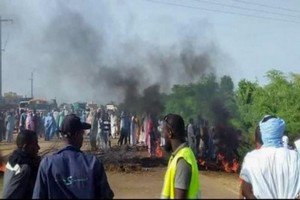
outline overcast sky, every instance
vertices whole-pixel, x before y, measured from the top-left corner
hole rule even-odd
[[[34,75],[34,96],[42,98],[57,98],[58,102],[91,101],[105,103],[111,100],[117,102],[122,101],[125,90],[137,83],[139,92],[153,84],[161,84],[161,91],[168,92],[173,85],[192,82],[198,80],[199,76],[206,73],[214,73],[219,77],[223,75],[230,75],[235,83],[244,78],[253,81],[257,80],[261,85],[266,83],[265,75],[268,70],[277,69],[287,74],[291,72],[300,73],[300,0],[292,0],[159,0],[94,0],[34,1],[0,0],[0,14],[2,18],[13,19],[13,24],[2,22],[2,46],[3,92],[13,91],[21,95],[31,96],[30,81],[31,71]]]

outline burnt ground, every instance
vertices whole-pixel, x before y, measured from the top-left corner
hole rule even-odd
[[[90,151],[90,153],[96,154],[96,155],[104,164],[106,170],[113,172],[122,172],[131,173],[139,171],[147,171],[151,168],[158,167],[167,167],[167,158],[161,157],[163,158],[151,157],[148,156],[147,148],[144,146],[121,146],[113,145],[111,149],[105,152],[101,151],[95,152]]]

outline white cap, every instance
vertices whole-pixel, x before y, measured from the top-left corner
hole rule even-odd
[[[282,138],[283,143],[288,144],[289,143],[289,139],[288,136],[284,135]]]

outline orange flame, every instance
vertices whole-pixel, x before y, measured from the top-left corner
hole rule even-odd
[[[0,164],[0,172],[3,172],[4,174],[6,166],[4,162],[3,162],[1,163]]]
[[[199,167],[203,169],[208,170],[208,168],[206,164],[206,161],[201,159],[199,159],[198,162],[200,166]]]
[[[240,165],[236,159],[234,159],[233,162],[232,171],[235,173],[237,173],[239,169]]]
[[[205,160],[199,159],[198,161],[201,166],[205,166],[206,162]]]
[[[234,159],[230,162],[228,162],[225,160],[225,156],[221,153],[217,155],[217,160],[221,163],[223,168],[225,172],[232,173],[236,173],[238,170],[240,166],[240,165],[236,159]]]
[[[156,149],[155,153],[156,157],[160,157],[159,158],[163,157],[163,152],[161,146],[160,147],[160,143],[158,140],[156,143]]]

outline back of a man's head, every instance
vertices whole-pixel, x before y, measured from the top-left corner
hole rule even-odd
[[[91,125],[87,123],[83,122],[82,123],[80,119],[77,115],[73,114],[68,114],[70,115],[65,116],[61,125],[61,127],[60,131],[64,137],[69,138],[75,136],[75,135],[78,131],[83,130],[90,129],[91,127]]]
[[[164,120],[167,124],[167,127],[169,127],[173,133],[174,135],[174,139],[184,140],[185,136],[185,127],[183,118],[180,115],[176,114],[169,114],[165,116]]]
[[[261,138],[263,143],[263,147],[278,147],[282,146],[282,137],[284,133],[285,127],[285,121],[277,116],[267,115],[259,122],[259,129],[261,136]]]
[[[35,132],[30,130],[24,129],[26,130],[21,130],[20,134],[19,132],[16,139],[16,144],[18,149],[23,149],[25,145],[27,145],[31,143],[38,138],[37,137],[37,136]]]

